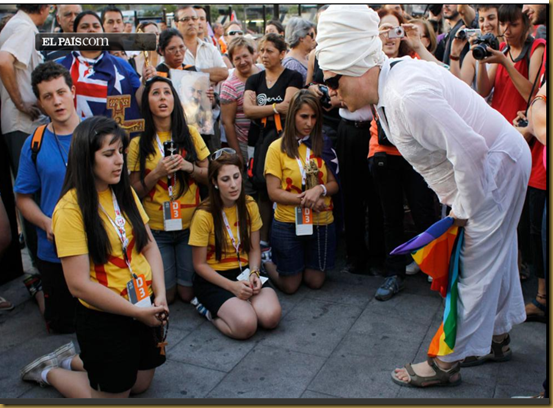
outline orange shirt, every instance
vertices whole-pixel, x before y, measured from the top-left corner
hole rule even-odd
[[[376,122],[373,118],[371,125],[370,130],[371,137],[369,143],[369,151],[368,158],[372,157],[376,153],[380,152],[384,152],[390,155],[401,156],[401,155],[397,148],[393,146],[380,145],[378,142],[378,127]]]

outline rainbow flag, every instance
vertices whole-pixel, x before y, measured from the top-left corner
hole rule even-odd
[[[393,250],[391,255],[400,255],[410,253],[421,269],[425,273],[433,278],[431,290],[439,291],[442,297],[445,297],[445,309],[442,323],[432,341],[428,351],[429,357],[443,356],[453,352],[456,340],[458,291],[457,286],[460,270],[460,253],[464,238],[464,230],[453,225],[454,220],[449,216],[434,224],[424,232]]]

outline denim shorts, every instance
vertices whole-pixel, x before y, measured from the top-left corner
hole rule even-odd
[[[152,230],[152,234],[159,248],[161,254],[164,267],[165,285],[167,290],[173,288],[176,284],[187,287],[191,287],[194,273],[192,257],[192,247],[188,244],[190,233],[190,229],[179,231],[168,231]]]
[[[278,221],[274,218],[271,231],[272,259],[277,267],[277,271],[280,275],[287,276],[295,275],[302,272],[306,269],[311,269],[325,272],[334,268],[336,252],[336,243],[335,226],[334,222],[326,226],[313,226],[313,236],[301,237],[296,236],[294,223],[286,223]],[[325,258],[325,240],[326,242],[326,261]]]

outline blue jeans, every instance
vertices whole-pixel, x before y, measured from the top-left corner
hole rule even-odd
[[[191,287],[194,273],[192,258],[192,249],[188,244],[190,233],[190,229],[179,231],[169,231],[151,230],[161,253],[164,269],[166,291],[172,288],[177,284],[181,286]]]

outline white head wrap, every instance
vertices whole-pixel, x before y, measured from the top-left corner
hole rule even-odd
[[[331,71],[343,75],[357,77],[361,76],[374,66],[381,66],[386,59],[379,36],[378,28],[380,19],[375,11],[364,5],[332,5],[321,14],[317,28],[317,42],[316,55],[321,69]]]

